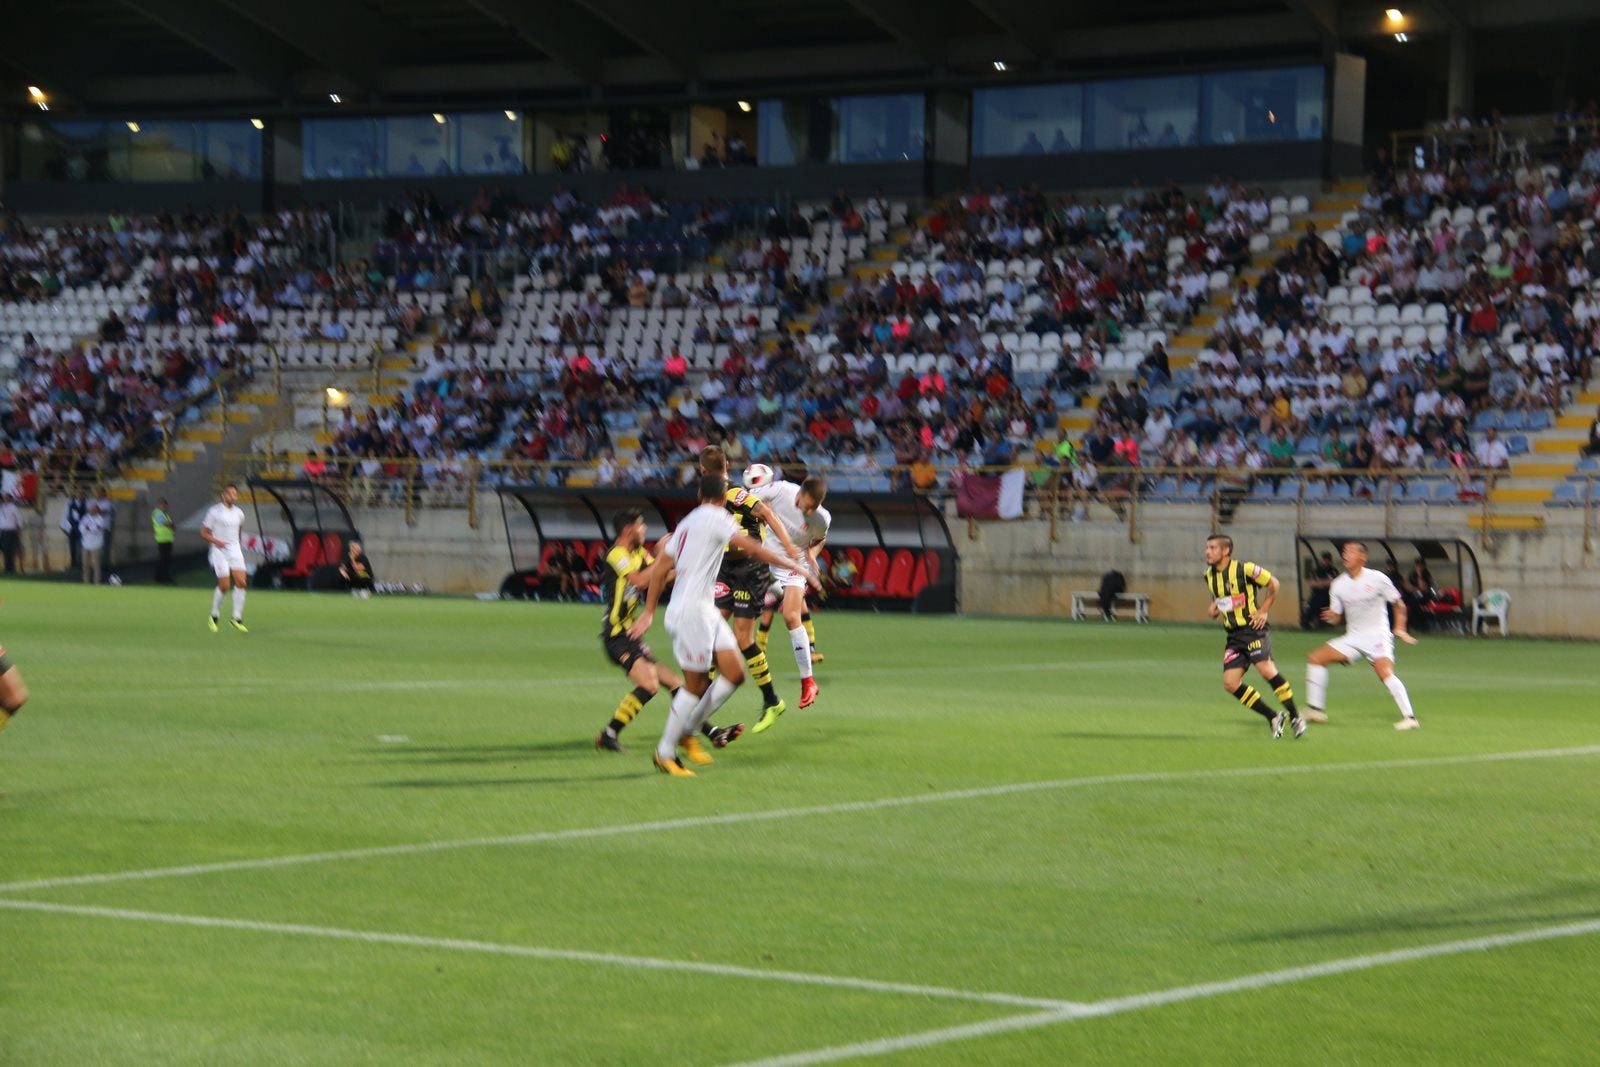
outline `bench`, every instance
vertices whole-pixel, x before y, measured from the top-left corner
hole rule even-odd
[[[1081,620],[1087,617],[1089,613],[1099,614],[1099,591],[1074,590],[1071,594],[1071,617],[1075,620]],[[1125,592],[1116,595],[1116,604],[1120,606],[1133,606],[1136,622],[1147,624],[1150,620],[1150,596],[1146,594]]]

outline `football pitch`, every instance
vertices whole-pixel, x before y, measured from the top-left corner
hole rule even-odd
[[[818,615],[820,703],[796,711],[794,665],[780,628],[771,657],[790,710],[768,734],[743,737],[692,780],[667,780],[649,764],[667,700],[654,700],[626,733],[627,755],[599,754],[591,741],[630,684],[600,655],[598,607],[251,593],[247,635],[206,631],[207,592],[6,583],[0,637],[34,695],[0,740],[0,1064],[748,1064],[1593,1063],[1600,1005],[1600,652],[1592,645],[1423,636],[1398,662],[1424,729],[1398,734],[1390,697],[1367,668],[1334,669],[1327,725],[1279,742],[1220,688],[1221,631],[1210,628],[824,612]],[[1301,694],[1310,635],[1281,631],[1276,658]],[[750,685],[716,719],[754,721],[760,700]]]

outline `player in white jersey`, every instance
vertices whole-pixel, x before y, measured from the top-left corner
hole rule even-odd
[[[694,764],[713,762],[698,741],[699,728],[733,693],[745,678],[743,655],[730,627],[715,606],[714,586],[729,545],[756,560],[775,566],[793,566],[799,563],[741,532],[738,521],[724,508],[728,482],[722,474],[703,475],[699,484],[699,504],[660,544],[643,612],[629,632],[634,639],[642,639],[649,630],[668,572],[677,572],[673,595],[664,618],[685,681],[674,700],[654,758],[657,769],[672,776],[693,776],[676,754],[680,746]],[[714,683],[709,676],[713,663],[719,673]]]
[[[1325,705],[1329,664],[1350,664],[1362,658],[1370,662],[1403,715],[1394,728],[1407,730],[1419,728],[1405,685],[1394,672],[1394,637],[1408,644],[1417,644],[1407,630],[1407,610],[1402,596],[1386,574],[1366,568],[1367,548],[1361,541],[1349,541],[1343,546],[1342,559],[1347,571],[1334,580],[1329,590],[1330,607],[1321,614],[1325,622],[1336,623],[1344,619],[1347,633],[1313,650],[1308,657],[1307,677],[1309,696],[1307,717],[1316,722],[1326,722]],[[1389,617],[1390,606],[1393,610],[1392,629]]]
[[[246,591],[246,571],[241,545],[241,537],[245,514],[237,504],[238,494],[237,487],[231,484],[224,487],[219,502],[208,509],[202,521],[201,536],[210,546],[208,557],[217,579],[208,625],[213,633],[217,632],[222,603],[225,595],[231,590],[233,606],[230,625],[240,633],[249,633],[242,620]]]
[[[755,495],[766,503],[793,543],[804,556],[801,567],[772,567],[773,581],[782,589],[780,609],[790,635],[801,683],[799,708],[807,708],[815,702],[819,691],[814,677],[810,637],[802,623],[807,583],[817,586],[816,559],[825,543],[832,517],[822,505],[827,488],[820,477],[813,476],[800,483],[780,480],[753,488]],[[760,733],[771,727],[782,713],[782,705],[775,709],[768,708],[753,728],[753,733]],[[775,546],[773,535],[769,534],[768,546]]]

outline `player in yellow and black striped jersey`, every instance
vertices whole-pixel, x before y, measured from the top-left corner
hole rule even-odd
[[[613,518],[617,538],[599,565],[599,577],[605,611],[600,634],[606,656],[625,671],[636,687],[622,699],[605,729],[596,738],[596,749],[623,752],[619,734],[663,686],[674,695],[682,684],[680,676],[656,663],[648,646],[628,633],[641,612],[654,561],[645,547],[646,525],[639,509],[621,511]]]
[[[1273,662],[1268,614],[1281,585],[1271,573],[1256,563],[1233,560],[1233,541],[1225,535],[1213,535],[1205,541],[1206,580],[1212,598],[1208,610],[1210,617],[1220,620],[1227,635],[1223,660],[1223,687],[1242,704],[1268,720],[1273,738],[1282,737],[1285,714],[1271,708],[1254,688],[1244,683],[1244,675],[1252,663],[1283,704],[1297,739],[1304,735],[1307,723],[1299,715],[1291,687]]]
[[[765,650],[756,643],[756,620],[762,611],[771,571],[769,567],[730,548],[718,575],[716,606],[729,620],[737,643],[745,660],[749,677],[762,689],[763,713],[781,714],[785,703],[777,696]],[[768,505],[743,488],[729,486],[724,505],[738,522],[742,532],[759,541],[769,526],[790,557],[798,558],[798,553],[782,523],[776,522]],[[700,452],[699,467],[702,475],[715,474],[728,475],[726,455],[719,446],[710,446]],[[721,747],[742,734],[744,725],[740,722],[717,733],[712,742]]]

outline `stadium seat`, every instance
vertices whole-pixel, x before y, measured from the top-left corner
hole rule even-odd
[[[916,557],[913,567],[909,594],[913,599],[917,596],[930,584],[925,553]]]
[[[865,558],[863,553],[859,548],[848,547],[843,550],[850,561],[857,577],[855,585],[849,590],[849,595],[862,595],[862,583],[866,579],[865,567]]]
[[[308,578],[315,569],[324,563],[322,536],[316,531],[306,531],[301,535],[293,563],[281,572],[283,577],[300,579]]]
[[[911,597],[912,573],[915,563],[912,553],[905,548],[896,551],[889,566],[883,595],[898,599]]]
[[[889,556],[883,548],[874,548],[866,555],[865,564],[859,572],[858,588],[862,595],[881,595],[884,589],[886,573],[889,566]]]

